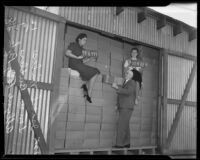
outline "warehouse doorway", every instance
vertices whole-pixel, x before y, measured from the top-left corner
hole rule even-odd
[[[83,106],[81,98],[82,98],[80,86],[80,79],[74,79],[72,75],[69,79],[68,88],[69,89],[66,116],[65,122],[60,121],[55,124],[64,123],[65,128],[63,129],[62,136],[64,143],[63,145],[56,145],[55,149],[69,149],[92,148],[107,148],[112,147],[115,143],[116,138],[115,131],[117,119],[117,113],[115,109],[116,101],[117,96],[114,89],[108,84],[102,82],[102,76],[100,76],[95,85],[93,93],[93,103],[84,105]],[[159,50],[154,49],[149,47],[140,45],[144,61],[148,63],[148,65],[143,72],[143,87],[141,100],[135,108],[130,121],[131,139],[131,146],[135,147],[142,146],[157,146],[157,108],[158,102],[159,68]],[[84,48],[98,51],[98,60],[89,62],[88,65],[96,67],[105,75],[107,74],[119,77],[122,77],[122,68],[123,62],[130,52],[131,49],[134,45],[133,44],[102,35],[98,33],[87,30],[74,27],[68,25],[66,29],[65,38],[65,50],[71,42],[74,42],[77,35],[82,32],[86,33],[88,37],[86,47]],[[68,68],[67,58],[63,55],[63,67]],[[55,141],[60,142],[60,137],[55,136]],[[60,132],[58,129],[54,132]]]

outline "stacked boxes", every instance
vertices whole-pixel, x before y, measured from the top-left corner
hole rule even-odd
[[[85,100],[83,97],[83,94],[81,88],[82,82],[79,76],[78,72],[72,70],[69,73],[68,93],[69,92],[68,100],[69,98],[68,103],[67,122],[66,126],[65,143],[65,148],[70,149],[77,149],[82,148],[84,141],[84,131],[85,123],[84,123],[86,118],[85,113],[86,115]]]
[[[94,103],[90,104],[86,102],[83,96],[83,92],[81,86],[83,83],[78,74],[71,70],[66,69],[62,69],[69,75],[68,82],[64,84],[68,87],[67,96],[67,103],[66,112],[59,115],[60,116],[58,119],[61,119],[57,124],[59,130],[56,131],[56,139],[62,139],[62,145],[64,142],[64,145],[57,146],[57,148],[75,149],[86,148],[98,148],[99,146],[100,129],[102,109],[103,100],[102,97],[102,88],[101,75],[95,84],[92,97],[93,102]],[[62,93],[64,87],[60,87],[60,94]],[[57,143],[61,143],[61,141],[57,141]],[[65,74],[62,71],[61,74]],[[60,115],[63,114],[63,116]]]
[[[61,72],[61,79],[59,89],[60,96],[57,112],[58,110],[56,121],[56,132],[55,136],[56,140],[56,148],[75,149],[79,149],[83,148],[87,149],[94,148],[109,148],[115,145],[116,139],[116,128],[118,116],[118,112],[116,110],[116,105],[117,95],[115,89],[113,89],[109,83],[103,83],[102,80],[103,76],[99,75],[94,87],[92,94],[92,99],[93,103],[88,103],[83,97],[83,92],[80,85],[84,84],[80,78],[78,73],[70,72],[67,68],[63,68]],[[149,90],[147,86],[147,90],[144,84],[143,96],[140,101],[138,105],[135,106],[130,122],[131,138],[131,146],[138,146],[154,144],[150,137],[155,137],[155,133],[156,132],[152,133],[152,123],[155,123],[155,116],[153,121],[151,116],[153,113],[152,106],[156,106],[156,100],[151,100],[155,98],[153,95],[149,95]],[[92,61],[91,66],[96,66],[97,62]],[[114,76],[116,75],[113,71],[112,73]],[[151,106],[147,109],[146,106]],[[102,71],[100,67],[100,71]]]

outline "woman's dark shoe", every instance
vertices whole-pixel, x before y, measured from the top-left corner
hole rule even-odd
[[[130,144],[126,145],[125,144],[124,148],[130,148]]]
[[[80,87],[84,90],[84,97],[86,97],[87,101],[91,103],[92,103],[91,99],[88,94],[88,90],[86,84],[84,84]]]
[[[92,103],[91,99],[88,95],[84,95],[85,98],[86,96],[86,98],[89,103]]]
[[[90,97],[90,96],[87,95],[86,98],[88,102],[92,103],[92,101]]]

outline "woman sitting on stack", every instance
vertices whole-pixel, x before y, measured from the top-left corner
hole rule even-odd
[[[69,57],[69,68],[70,68],[79,72],[80,74],[81,79],[85,82],[82,86],[81,88],[83,89],[84,93],[84,97],[91,103],[92,103],[91,99],[91,95],[93,87],[97,77],[100,72],[97,68],[92,67],[85,64],[84,65],[83,56],[83,52],[84,48],[83,47],[86,43],[87,39],[87,35],[83,33],[80,33],[77,37],[75,41],[77,42],[74,42],[70,43],[65,54],[65,55]]]

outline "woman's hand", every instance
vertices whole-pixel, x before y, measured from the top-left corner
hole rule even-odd
[[[77,56],[77,59],[83,59],[83,58],[82,54],[81,56]]]
[[[83,63],[86,63],[92,59],[90,58],[84,58],[83,61]]]

